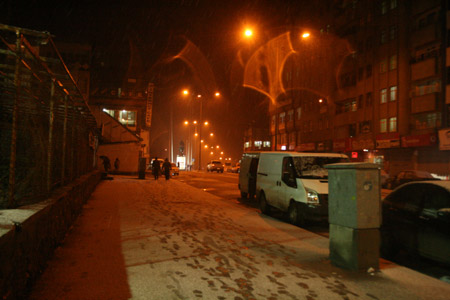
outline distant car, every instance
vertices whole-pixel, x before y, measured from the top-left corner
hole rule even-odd
[[[215,171],[219,173],[219,172],[222,173],[224,172],[224,166],[221,161],[217,160],[211,160],[207,165],[207,172],[211,172]]]
[[[404,184],[393,191],[382,202],[381,250],[382,255],[387,258],[395,257],[398,250],[403,249],[408,251],[438,262],[450,265],[450,181],[418,181]]]
[[[412,170],[406,170],[398,173],[396,176],[388,178],[385,182],[383,187],[389,189],[394,189],[402,184],[414,181],[438,180],[440,179],[433,177],[430,173],[426,171]]]
[[[231,172],[234,173],[239,173],[240,169],[240,163],[236,163],[236,165],[231,168]]]
[[[154,160],[153,158],[149,164],[148,164],[146,169],[146,173],[152,173],[152,164],[154,161]],[[159,175],[163,174],[162,173],[162,168],[164,161],[164,159],[158,158],[158,160],[160,163],[160,170]]]
[[[174,163],[171,163],[171,175],[174,176],[176,175],[177,177],[179,174],[179,170],[178,166]]]
[[[224,165],[224,171],[229,172],[233,171],[232,170],[232,166],[231,162],[225,162]]]

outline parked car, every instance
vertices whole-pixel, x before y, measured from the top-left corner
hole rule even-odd
[[[231,162],[225,162],[224,165],[224,171],[229,172],[233,171],[232,170],[232,166]]]
[[[178,177],[179,173],[179,169],[178,166],[174,163],[171,163],[171,175],[173,176],[177,175]]]
[[[217,160],[211,160],[207,165],[207,172],[211,172],[215,171],[219,173],[219,172],[222,173],[224,172],[224,167],[221,161]]]
[[[239,173],[240,169],[240,163],[236,163],[231,169],[231,172],[234,173]]]
[[[418,181],[404,184],[393,191],[382,202],[381,250],[382,256],[389,258],[394,257],[398,250],[403,249],[408,251],[438,262],[450,265],[450,181]]]
[[[440,180],[430,175],[432,174],[426,171],[412,170],[406,170],[398,173],[396,176],[388,178],[385,182],[383,187],[389,189],[394,189],[399,186],[405,183],[415,181],[436,180]]]

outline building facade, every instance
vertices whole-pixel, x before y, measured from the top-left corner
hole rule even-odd
[[[392,176],[404,169],[426,170],[442,176],[450,175],[450,152],[442,145],[446,142],[438,137],[440,132],[448,131],[449,97],[447,91],[448,56],[449,51],[447,39],[449,25],[447,1],[399,1],[395,0],[375,1],[335,1],[330,10],[332,17],[327,34],[332,34],[347,42],[351,53],[343,58],[337,69],[329,71],[336,74],[334,82],[327,85],[330,92],[304,91],[288,94],[285,99],[280,99],[270,109],[271,120],[272,150],[329,151],[346,153],[355,161],[368,161],[378,163]],[[298,79],[295,74],[290,76],[293,82]]]

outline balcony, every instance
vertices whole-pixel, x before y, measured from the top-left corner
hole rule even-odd
[[[413,48],[417,47],[421,45],[427,44],[437,39],[437,33],[436,26],[432,25],[430,25],[426,27],[416,31],[411,35],[411,44]]]
[[[421,96],[412,98],[411,101],[411,113],[418,113],[432,111],[436,110],[436,102],[438,94],[439,93],[429,93],[431,94],[426,94]]]
[[[416,81],[414,80],[418,80],[436,75],[436,59],[434,56],[433,58],[429,58],[425,60],[415,63],[411,65],[411,80]]]

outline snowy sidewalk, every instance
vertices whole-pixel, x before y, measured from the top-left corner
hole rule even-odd
[[[346,271],[332,266],[328,258],[328,239],[299,228],[249,210],[175,180],[140,180],[129,177],[116,176],[114,180],[101,182],[84,208],[83,212],[61,246],[33,290],[31,299],[299,299],[449,299],[450,285],[394,264],[384,263],[380,272],[370,274]]]

